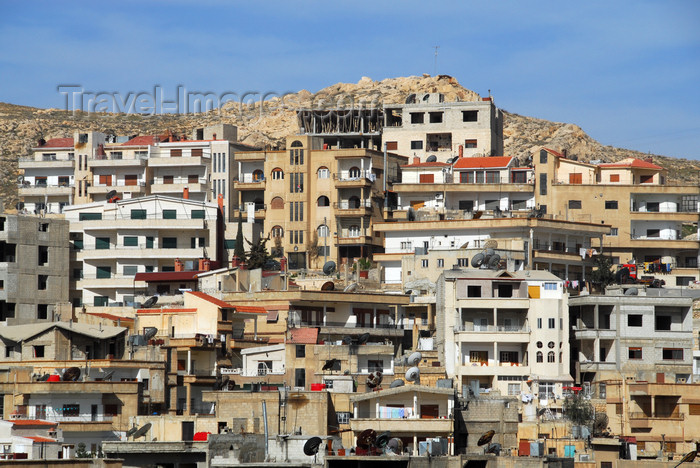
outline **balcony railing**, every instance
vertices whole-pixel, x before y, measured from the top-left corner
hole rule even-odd
[[[167,180],[167,182],[162,178],[156,178],[150,181],[151,184],[171,185],[172,184],[206,184],[208,180],[204,177],[200,177],[195,180],[191,180],[186,177],[181,177],[177,178],[173,178],[172,182]]]
[[[357,199],[355,200],[342,200],[333,204],[334,208],[344,210],[348,210],[364,208],[372,208],[372,203],[370,199],[362,200]]]
[[[130,212],[122,213],[117,212],[111,213],[103,211],[101,219],[84,219],[79,222],[101,221],[110,220],[108,221],[125,220],[142,220],[146,219],[151,220],[163,220],[167,221],[180,220],[202,221],[207,220],[216,220],[217,218],[215,213],[208,217],[205,214],[205,218],[193,218],[189,213],[177,213],[169,217],[164,217],[162,212],[158,213],[147,213],[144,217],[139,215],[139,217],[132,217]]]
[[[264,204],[258,203],[254,203],[255,211],[262,210],[266,210],[266,205]],[[238,209],[240,210],[238,211],[247,211],[248,209],[249,204],[248,203],[244,203],[244,204],[239,205]]]
[[[124,158],[122,154],[117,154],[112,153],[105,155],[96,155],[88,159],[93,160],[148,160],[148,154],[136,154],[132,157]]]
[[[334,178],[339,181],[359,181],[365,179],[371,181],[376,181],[376,175],[370,170],[359,170],[357,171],[342,171],[334,174]]]
[[[481,332],[488,333],[492,333],[496,332],[503,333],[527,333],[531,331],[529,326],[504,326],[500,325],[496,326],[492,325],[476,325],[472,323],[466,323],[462,324],[458,324],[453,327],[455,331]]]
[[[645,412],[630,412],[629,415],[630,419],[647,419],[651,418],[660,419],[666,419],[670,420],[679,421],[684,420],[684,413],[670,414],[672,415],[665,414],[661,414],[657,413],[652,415]]]
[[[262,182],[266,181],[264,176],[258,176],[251,173],[243,173],[245,174],[240,174],[238,179],[237,182],[242,183],[255,183]]]
[[[109,183],[110,184],[96,183],[93,184],[94,187],[110,187],[114,186],[121,187],[136,186],[141,187],[145,187],[146,183],[144,180],[131,181],[121,180],[117,180]]]
[[[339,239],[340,238],[358,238],[362,236],[367,236],[367,229],[341,229],[338,234]]]
[[[298,321],[290,320],[290,326],[307,327],[326,327],[349,328],[387,329],[404,329],[403,325],[400,323],[377,323],[367,324],[348,322],[334,322],[328,321],[324,322],[310,321]]]

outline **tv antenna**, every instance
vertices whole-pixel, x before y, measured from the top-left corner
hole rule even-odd
[[[434,56],[434,76],[437,76],[437,64],[438,50],[440,46],[434,46],[435,51]]]

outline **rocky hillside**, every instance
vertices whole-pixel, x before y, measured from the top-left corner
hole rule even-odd
[[[478,94],[463,87],[452,76],[433,76],[391,78],[377,82],[365,77],[355,84],[338,83],[314,93],[305,90],[279,98],[243,105],[228,103],[221,112],[213,111],[197,114],[174,114],[150,116],[103,113],[74,113],[55,109],[41,109],[0,103],[0,196],[8,207],[14,205],[16,198],[17,158],[30,154],[38,139],[71,136],[74,130],[95,130],[118,135],[155,134],[169,131],[190,135],[192,128],[220,122],[235,124],[239,127],[239,138],[245,143],[262,146],[282,147],[285,136],[298,131],[294,110],[301,108],[337,107],[355,105],[377,105],[403,102],[408,93],[439,92],[445,94],[445,101],[481,99]],[[576,125],[553,122],[506,112],[504,128],[505,154],[524,158],[544,145],[557,150],[563,149],[585,161],[596,159],[615,161],[629,157],[645,157],[643,153],[601,145]],[[654,155],[654,161],[668,168],[672,179],[683,181],[697,180],[699,162]]]

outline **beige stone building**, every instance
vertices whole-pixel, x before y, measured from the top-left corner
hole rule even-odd
[[[235,157],[238,177],[234,179],[233,188],[238,192],[240,213],[246,223],[261,226],[262,235],[269,238],[268,247],[277,257],[286,256],[290,269],[320,269],[325,261],[332,260],[340,265],[382,250],[382,239],[374,234],[373,223],[383,219],[384,195],[384,179],[386,175],[387,189],[398,179],[399,165],[406,162],[406,158],[389,154],[384,168],[384,155],[378,151],[366,149],[323,150],[320,139],[307,136],[292,136],[287,138],[287,151],[236,152]]]

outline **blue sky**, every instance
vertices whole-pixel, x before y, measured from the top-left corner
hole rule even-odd
[[[88,91],[139,92],[160,84],[171,95],[179,83],[191,90],[221,92],[317,90],[337,82],[356,82],[363,76],[380,79],[434,72],[434,45],[440,45],[437,72],[454,76],[462,85],[485,96],[490,88],[498,106],[513,113],[577,124],[603,144],[674,156],[700,159],[700,4],[697,0],[641,1],[524,1],[384,2],[275,1],[257,2],[179,1],[63,2],[12,2],[4,0],[0,5],[0,101],[39,107],[63,107],[65,98],[55,88],[60,84],[78,84]]]

